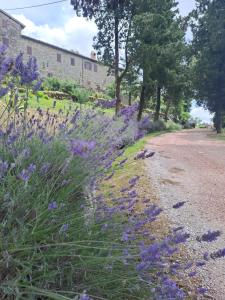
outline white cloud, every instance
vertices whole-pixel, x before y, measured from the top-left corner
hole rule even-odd
[[[76,50],[85,55],[89,56],[92,49],[93,38],[97,31],[95,23],[92,21],[87,21],[86,19],[75,16],[68,18],[64,25],[60,26],[51,26],[47,24],[38,25],[26,17],[22,14],[18,15],[12,15],[26,26],[24,30],[23,29],[23,34],[64,48],[71,50]]]

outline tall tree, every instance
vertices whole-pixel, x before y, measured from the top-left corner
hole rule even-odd
[[[194,37],[193,42],[193,47],[195,56],[194,79],[195,96],[199,104],[203,105],[213,113],[215,113],[215,125],[217,133],[221,133],[222,127],[222,118],[225,108],[225,0],[196,0],[197,4],[197,8],[192,13],[191,25]]]
[[[121,105],[121,83],[128,69],[131,62],[131,57],[129,49],[132,21],[134,11],[133,6],[133,1],[129,0],[71,0],[71,2],[78,15],[82,15],[90,18],[94,17],[98,29],[98,33],[96,37],[94,46],[97,50],[103,62],[111,66],[111,72],[114,72],[115,76],[115,93],[117,102],[116,103],[116,114],[119,110]],[[123,58],[123,65],[121,65],[121,58]]]
[[[139,13],[136,14],[135,19],[135,36],[138,41],[137,55],[140,66],[142,70],[143,78],[142,90],[140,100],[140,108],[138,117],[140,120],[145,103],[146,98],[153,90],[156,95],[155,120],[158,120],[161,106],[161,94],[170,78],[172,70],[175,68],[177,63],[181,63],[181,49],[184,42],[184,31],[182,30],[181,21],[178,14],[177,3],[173,0],[160,0],[156,1],[152,0],[143,0],[139,2]],[[180,60],[178,62],[178,51]]]

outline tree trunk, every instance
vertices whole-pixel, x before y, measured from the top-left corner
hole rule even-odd
[[[143,80],[141,92],[140,98],[139,109],[137,119],[139,121],[141,120],[145,104],[146,88],[146,72],[143,68]]]
[[[142,117],[143,112],[145,103],[145,90],[146,88],[144,84],[143,83],[141,93],[139,106],[139,110],[137,120],[140,121]]]
[[[121,98],[120,94],[121,90],[121,82],[119,74],[119,19],[117,15],[117,12],[115,12],[115,77],[116,93],[115,91],[116,99],[116,116],[119,113],[121,105]]]
[[[128,102],[130,107],[132,104],[132,96],[131,92],[129,92],[129,96],[127,97],[129,97],[128,101],[130,102]]]
[[[170,100],[167,100],[167,102],[165,114],[164,120],[167,122],[168,120],[168,116],[170,108],[171,103]]]
[[[158,86],[157,89],[157,100],[155,114],[154,121],[158,121],[159,120],[161,105],[161,87]]]
[[[215,126],[216,128],[217,134],[221,134],[222,132],[222,110],[218,108],[216,112],[216,122]]]

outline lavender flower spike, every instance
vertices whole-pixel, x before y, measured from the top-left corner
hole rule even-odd
[[[179,202],[174,205],[173,208],[176,209],[181,208],[179,207],[185,206],[183,205],[187,202],[184,201],[183,202]]]
[[[197,241],[202,242],[210,242],[208,243],[216,241],[217,239],[221,234],[221,232],[219,231],[208,231],[208,233],[204,234],[200,237],[197,237]]]
[[[93,141],[75,140],[75,139],[70,141],[70,151],[74,156],[76,155],[85,158],[87,158],[90,152],[93,151],[96,145],[97,144]]]

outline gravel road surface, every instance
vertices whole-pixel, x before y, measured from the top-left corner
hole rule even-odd
[[[166,134],[156,137],[149,141],[147,148],[156,152],[153,158],[146,160],[146,170],[150,176],[151,181],[159,198],[160,204],[165,210],[169,218],[171,225],[179,226],[183,225],[187,231],[191,233],[193,237],[192,241],[189,245],[189,250],[194,257],[202,257],[205,252],[213,252],[219,249],[225,248],[225,142],[212,138],[212,131],[205,129],[196,129]],[[200,275],[204,286],[209,287],[209,299],[225,300],[225,258],[216,260],[212,260],[201,270]],[[211,244],[197,242],[196,237],[208,232],[208,230],[220,230],[222,234],[217,241]],[[180,201],[187,201],[184,207],[177,210],[172,209],[172,206]]]

